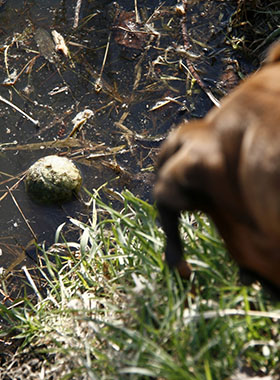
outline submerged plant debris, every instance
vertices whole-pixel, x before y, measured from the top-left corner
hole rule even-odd
[[[115,41],[119,44],[124,46],[127,48],[141,49],[143,48],[149,33],[144,29],[143,24],[141,25],[140,21],[136,22],[136,16],[134,11],[130,12],[120,11],[117,20],[113,26],[113,30],[115,30],[114,37]]]
[[[55,63],[55,62],[58,58],[55,52],[55,45],[53,40],[51,37],[50,33],[46,30],[42,28],[38,28],[35,33],[34,36],[37,46],[41,55],[47,60],[51,63]]]

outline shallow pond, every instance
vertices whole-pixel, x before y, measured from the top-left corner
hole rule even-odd
[[[89,199],[85,192],[81,194],[82,199],[60,206],[45,207],[34,203],[25,195],[23,175],[26,170],[34,161],[43,156],[56,153],[73,159],[82,171],[84,186],[90,191],[108,182],[107,188],[118,191],[129,187],[136,195],[151,201],[154,160],[158,147],[174,123],[184,118],[202,117],[214,104],[208,91],[218,100],[239,81],[242,73],[246,74],[253,69],[249,58],[241,57],[228,40],[229,22],[237,2],[223,1],[193,1],[184,19],[180,9],[175,10],[176,0],[137,0],[125,0],[117,2],[93,0],[83,1],[79,10],[76,1],[40,0],[27,1],[8,0],[0,9],[0,95],[20,108],[35,120],[41,122],[38,126],[5,103],[0,101],[1,130],[0,177],[1,220],[0,225],[0,267],[4,267],[10,273],[24,264],[32,265],[35,258],[34,250],[30,244],[35,234],[38,241],[52,244],[57,227],[71,216],[86,220],[89,212],[83,203]],[[54,29],[63,36],[71,55],[67,56],[60,51],[55,52],[51,33]],[[75,128],[73,120],[78,113],[90,109],[94,114]],[[190,63],[202,83],[202,87],[192,76],[189,69]],[[13,287],[16,275],[21,276],[20,271],[9,278],[9,287]],[[188,53],[181,47],[188,42],[190,47]]]

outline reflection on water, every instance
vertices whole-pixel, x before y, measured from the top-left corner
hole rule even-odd
[[[203,116],[213,104],[188,73],[180,69],[180,60],[184,60],[186,53],[182,51],[181,15],[175,12],[176,0],[166,0],[162,5],[160,0],[138,1],[138,12],[134,13],[134,2],[126,0],[116,2],[95,0],[82,2],[78,26],[74,28],[76,2],[64,2],[53,0],[24,1],[9,0],[0,10],[0,94],[11,101],[35,119],[40,121],[39,128],[6,104],[0,103],[1,129],[0,176],[1,220],[0,245],[2,252],[0,259],[0,267],[11,268],[13,264],[33,263],[31,257],[21,254],[33,237],[24,218],[29,222],[39,240],[52,244],[57,226],[68,220],[68,216],[86,219],[88,211],[80,200],[62,206],[45,207],[34,204],[25,194],[23,181],[19,181],[25,170],[37,159],[43,156],[56,153],[63,154],[76,161],[82,172],[85,187],[90,190],[116,178],[109,186],[120,191],[124,185],[143,198],[151,199],[152,175],[155,154],[162,139],[182,114],[187,118]],[[227,23],[233,11],[230,2],[217,1],[195,2],[189,9],[187,20],[191,48],[189,58],[206,84],[214,89],[216,97],[221,97],[223,92],[218,90],[217,84],[232,58],[231,46],[226,43]],[[68,58],[59,53],[51,54],[51,33],[53,29],[62,34],[72,57]],[[74,131],[72,121],[78,113],[86,109],[94,113]],[[225,56],[229,61],[221,61]]]

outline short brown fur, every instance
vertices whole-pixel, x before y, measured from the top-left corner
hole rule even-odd
[[[163,145],[158,159],[158,175],[154,192],[162,222],[167,237],[166,260],[170,267],[177,267],[182,276],[188,278],[192,269],[183,259],[183,253],[178,229],[180,212],[184,210],[200,210],[209,214],[215,223],[229,251],[241,268],[254,273],[280,291],[280,61],[280,43],[275,43],[270,51],[265,64],[258,72],[251,75],[228,96],[223,99],[221,106],[210,111],[204,119],[182,123],[176,130],[172,132]]]

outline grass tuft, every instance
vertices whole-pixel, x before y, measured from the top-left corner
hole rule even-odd
[[[279,336],[278,326],[280,314],[267,296],[257,285],[247,288],[240,286],[237,266],[229,259],[212,223],[202,215],[186,214],[182,216],[181,231],[184,237],[186,254],[194,269],[194,274],[190,283],[182,281],[178,275],[169,271],[162,261],[162,253],[164,249],[164,235],[156,220],[156,211],[154,207],[127,192],[120,195],[123,206],[120,211],[102,202],[98,195],[93,196],[93,206],[92,217],[88,224],[72,219],[71,221],[81,232],[79,243],[65,241],[63,237],[63,226],[58,228],[55,244],[48,250],[41,246],[42,257],[41,275],[47,282],[46,294],[37,295],[37,303],[31,302],[27,297],[9,308],[1,305],[1,315],[8,321],[11,333],[23,341],[21,350],[0,369],[0,378],[16,378],[17,371],[22,371],[22,365],[29,369],[28,378],[61,379],[166,379],[170,380],[195,379],[225,379],[242,368],[250,368],[257,374],[276,374],[280,371]]]

